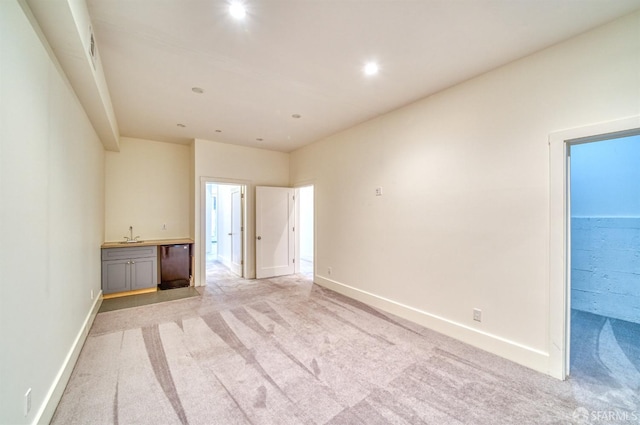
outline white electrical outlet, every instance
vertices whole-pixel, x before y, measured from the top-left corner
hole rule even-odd
[[[382,191],[382,187],[377,187],[375,190],[376,197],[377,196],[382,196],[383,192]]]
[[[473,311],[473,319],[474,321],[481,322],[482,320],[482,312],[480,309],[476,308],[474,308]]]
[[[24,416],[26,417],[29,413],[31,409],[31,393],[32,391],[30,387],[26,392],[24,396]]]
[[[331,275],[332,273],[332,267],[328,267],[327,271],[328,275]]]

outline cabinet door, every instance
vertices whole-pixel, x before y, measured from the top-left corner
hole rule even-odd
[[[157,286],[157,263],[155,258],[137,258],[131,260],[131,290],[150,288]]]
[[[103,261],[102,266],[102,284],[103,294],[107,294],[119,292],[128,291],[130,283],[130,267],[129,260],[112,260],[110,261]]]

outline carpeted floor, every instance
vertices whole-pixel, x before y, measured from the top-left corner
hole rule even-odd
[[[201,290],[203,296],[98,314],[52,423],[57,424],[466,424],[554,424],[589,423],[595,412],[616,413],[618,420],[611,416],[596,423],[635,423],[638,419],[637,381],[630,377],[625,388],[611,382],[606,396],[601,388],[579,377],[562,382],[372,308],[312,284],[306,275],[259,280],[240,280],[219,266],[207,271],[210,284]],[[635,395],[625,391],[635,385]]]
[[[609,405],[620,407],[620,411],[635,412],[629,419],[635,419],[635,423],[640,423],[640,324],[609,318],[578,310],[571,310],[571,353],[570,372],[571,380],[580,384],[580,388],[587,389],[589,394],[597,394],[598,399]],[[621,421],[628,423],[632,421]]]

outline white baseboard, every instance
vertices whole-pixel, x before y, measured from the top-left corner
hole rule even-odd
[[[529,347],[493,334],[482,331],[398,302],[345,284],[316,274],[314,281],[319,285],[335,291],[339,293],[413,322],[481,349],[543,373],[549,374],[549,357],[548,353]]]
[[[90,329],[102,303],[102,291],[100,291],[96,298],[92,307],[87,316],[62,365],[47,394],[41,407],[35,416],[33,424],[46,424],[50,423],[72,373]]]

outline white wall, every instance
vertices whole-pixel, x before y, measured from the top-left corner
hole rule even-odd
[[[102,145],[66,79],[59,69],[45,42],[41,40],[18,1],[2,0],[0,6],[0,302],[0,423],[13,424],[31,423],[37,420],[48,423],[75,360],[74,355],[82,345],[84,332],[94,316],[100,289],[100,245],[103,239],[104,221],[104,158]],[[32,410],[26,417],[23,413],[24,395],[28,388],[32,388]]]
[[[106,176],[105,241],[124,240],[123,236],[128,235],[128,226],[133,226],[134,236],[139,235],[142,240],[189,237],[190,188],[190,146],[182,145],[130,138],[120,138],[120,152],[105,152],[105,170]],[[166,223],[166,230],[162,229]]]
[[[194,227],[196,246],[196,273],[195,280],[196,284],[205,285],[203,247],[201,243],[201,235],[202,217],[201,210],[203,191],[202,178],[209,178],[219,182],[235,182],[247,185],[246,203],[247,217],[247,241],[245,263],[248,267],[247,278],[255,277],[255,186],[289,186],[289,154],[253,148],[232,145],[211,141],[196,139],[193,145],[194,171],[193,187],[195,200]]]
[[[374,304],[465,341],[541,371],[549,372],[549,247],[549,133],[556,131],[639,114],[640,102],[640,12],[610,24],[318,142],[291,153],[291,183],[314,182],[316,201],[316,282]],[[483,309],[482,323],[472,321],[472,308]],[[384,195],[376,198],[375,187],[382,186]]]

